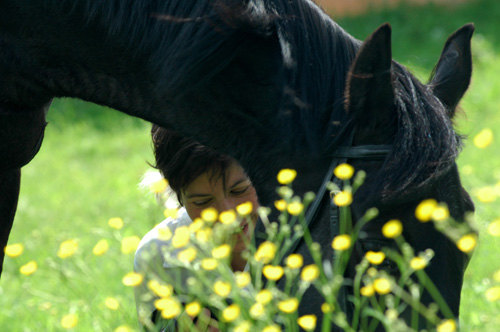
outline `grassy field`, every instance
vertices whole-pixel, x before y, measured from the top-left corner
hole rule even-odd
[[[56,100],[49,114],[49,124],[42,150],[23,171],[21,195],[16,219],[9,243],[22,243],[25,251],[17,258],[6,258],[0,288],[0,331],[62,331],[61,320],[66,314],[76,314],[79,319],[74,331],[111,331],[122,325],[134,331],[137,327],[132,290],[122,284],[122,278],[133,267],[133,253],[122,253],[121,240],[140,237],[162,218],[162,211],[148,194],[138,188],[139,181],[153,159],[149,134],[149,124],[97,106],[72,100]],[[479,0],[451,9],[445,9],[433,6],[415,7],[403,6],[393,10],[373,13],[359,17],[338,19],[339,23],[355,37],[363,39],[384,21],[393,25],[393,50],[395,59],[407,65],[422,79],[426,79],[438,58],[447,36],[466,22],[474,22],[477,30],[473,40],[474,72],[472,85],[462,104],[463,112],[456,119],[457,129],[469,138],[458,161],[464,185],[474,197],[477,210],[475,223],[480,233],[479,244],[466,273],[460,319],[463,331],[497,331],[500,324],[500,301],[488,302],[484,296],[484,291],[493,285],[492,276],[499,268],[500,241],[486,232],[489,222],[500,217],[500,159],[497,155],[500,148],[498,140],[482,150],[473,145],[474,135],[489,127],[496,138],[500,137],[500,117],[497,113],[500,102],[500,36],[498,32],[499,2],[495,0]],[[74,256],[64,259],[57,256],[60,243],[71,238],[77,240],[78,248]],[[91,252],[94,246],[102,238],[109,242],[109,251],[98,257]],[[20,274],[19,268],[33,259],[39,268],[29,276]],[[110,227],[107,220],[120,216],[124,221],[124,227],[118,230]],[[488,201],[481,194],[489,189],[495,194]],[[118,308],[110,304],[108,297],[118,301]]]

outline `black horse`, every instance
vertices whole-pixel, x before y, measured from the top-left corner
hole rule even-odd
[[[0,8],[0,246],[5,246],[13,221],[19,189],[20,170],[37,152],[42,141],[47,108],[53,97],[74,97],[112,107],[123,112],[181,132],[234,157],[243,165],[254,183],[262,204],[269,205],[275,198],[275,173],[285,167],[297,169],[299,175],[293,187],[298,194],[318,190],[338,144],[345,144],[345,133],[353,133],[352,145],[391,145],[392,149],[384,160],[347,159],[355,168],[367,171],[366,182],[357,193],[352,208],[354,222],[370,207],[378,207],[380,215],[363,230],[364,237],[357,242],[353,266],[365,252],[387,245],[380,234],[380,226],[393,217],[404,221],[404,237],[418,252],[431,247],[436,254],[427,271],[454,313],[458,315],[460,291],[468,258],[429,224],[418,223],[413,214],[415,206],[427,197],[447,204],[453,217],[462,221],[466,212],[473,210],[472,202],[460,183],[455,160],[461,147],[460,138],[453,130],[452,121],[457,104],[469,85],[471,73],[470,39],[473,31],[472,25],[465,26],[449,37],[429,84],[419,83],[402,65],[391,60],[390,27],[383,25],[363,45],[345,32],[309,0],[132,0],[110,1],[76,0],[1,0]],[[312,237],[326,249],[330,244],[328,195],[324,195],[311,226]],[[320,301],[311,291],[301,307],[302,312],[319,312]],[[424,303],[431,303],[431,298],[424,294]],[[302,243],[297,250],[304,253],[306,247]],[[352,276],[352,266],[345,274]]]

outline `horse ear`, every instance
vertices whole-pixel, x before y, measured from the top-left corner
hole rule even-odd
[[[375,31],[362,45],[352,65],[347,77],[346,98],[346,106],[347,112],[352,113],[360,127],[364,130],[372,131],[384,124],[392,121],[394,105],[394,95],[392,83],[391,67],[392,63],[391,38],[391,28],[389,24],[384,24]]]
[[[470,83],[472,70],[471,39],[474,29],[473,24],[467,24],[458,30],[449,37],[445,45],[440,58],[434,70],[429,84],[433,90],[435,94],[448,109],[450,117],[453,117],[455,109]]]

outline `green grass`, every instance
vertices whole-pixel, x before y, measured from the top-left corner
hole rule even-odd
[[[76,331],[109,331],[123,324],[137,328],[132,290],[122,285],[121,278],[132,269],[133,256],[120,253],[120,240],[125,236],[141,236],[154,224],[162,219],[161,211],[147,194],[138,189],[138,182],[152,160],[148,123],[91,104],[70,100],[56,100],[49,114],[49,124],[41,151],[30,164],[23,169],[21,196],[16,219],[9,243],[24,243],[25,251],[19,258],[6,258],[0,288],[0,331],[61,331],[60,320],[65,313],[76,312],[80,316]],[[422,79],[426,79],[438,58],[447,36],[466,22],[474,22],[477,28],[473,41],[474,65],[473,83],[462,104],[463,111],[456,120],[458,130],[469,138],[458,161],[460,168],[465,171],[462,177],[464,185],[476,201],[476,224],[480,232],[479,244],[467,271],[463,293],[461,322],[463,331],[496,331],[500,325],[500,302],[488,303],[482,294],[492,283],[491,276],[500,266],[497,260],[500,242],[485,231],[489,221],[499,217],[499,199],[489,204],[479,202],[475,196],[477,189],[498,183],[500,179],[500,159],[496,155],[500,148],[498,140],[482,151],[472,145],[472,137],[485,127],[492,128],[495,138],[500,137],[500,116],[496,114],[500,101],[500,36],[497,31],[500,14],[500,2],[493,0],[480,0],[451,9],[428,6],[416,8],[404,6],[397,9],[370,13],[364,16],[340,19],[339,23],[354,36],[363,39],[384,22],[391,22],[393,29],[393,50],[395,59],[407,65]],[[79,250],[74,257],[63,260],[56,256],[59,244],[70,238],[79,239]],[[109,240],[110,250],[102,257],[92,255],[92,247],[101,237]],[[20,275],[18,268],[30,260],[38,261],[38,270],[31,276]],[[117,216],[124,218],[125,226],[122,230],[112,230],[107,224],[108,219]],[[121,307],[116,311],[109,310],[103,303],[107,296],[119,298]]]

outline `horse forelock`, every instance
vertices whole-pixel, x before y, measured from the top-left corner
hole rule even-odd
[[[431,88],[421,83],[401,65],[394,63],[393,68],[394,77],[395,99],[398,121],[398,125],[393,145],[393,152],[387,157],[384,166],[379,175],[380,179],[379,185],[384,198],[388,199],[399,195],[407,195],[434,181],[446,172],[455,162],[461,148],[461,138],[454,130],[452,121],[447,114],[446,108],[433,93]]]

